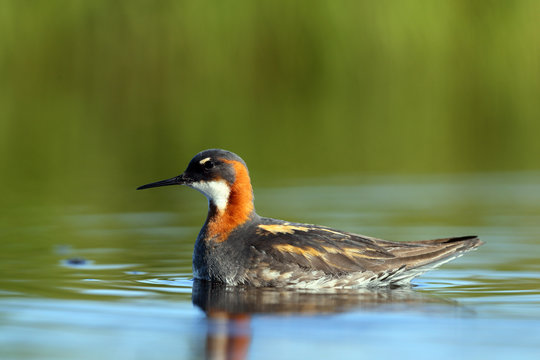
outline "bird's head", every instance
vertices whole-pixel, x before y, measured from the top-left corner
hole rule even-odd
[[[172,178],[147,184],[137,188],[138,190],[156,187],[172,185],[186,185],[199,191],[205,195],[208,199],[210,206],[214,206],[218,212],[224,212],[232,205],[243,207],[250,207],[253,211],[253,196],[251,184],[247,167],[244,161],[237,155],[229,151],[218,149],[209,149],[201,152],[194,156],[183,173]]]

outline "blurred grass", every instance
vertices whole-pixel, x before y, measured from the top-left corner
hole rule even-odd
[[[60,193],[69,198],[81,192],[113,194],[115,187],[130,187],[179,173],[193,154],[205,148],[224,147],[244,157],[260,182],[288,176],[314,176],[332,173],[442,173],[539,169],[540,98],[540,1],[299,1],[238,1],[231,3],[212,1],[3,0],[0,4],[0,182],[10,194],[55,197]]]

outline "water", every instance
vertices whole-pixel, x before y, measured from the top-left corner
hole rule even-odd
[[[189,1],[35,1],[5,0],[0,2],[0,213],[0,359],[124,359],[225,357],[227,345],[233,355],[255,359],[374,357],[427,358],[538,358],[540,179],[540,169],[539,45],[539,2],[401,1],[310,2],[307,7],[288,1],[222,3]],[[410,240],[477,233],[487,243],[478,250],[416,280],[412,289],[326,293],[210,288],[191,281],[191,251],[205,214],[205,201],[196,191],[169,188],[135,192],[136,186],[178,174],[197,151],[215,146],[235,151],[248,162],[256,189],[256,205],[261,215],[322,224],[387,239]],[[367,176],[363,174],[468,173],[476,174],[453,176]],[[332,178],[323,176],[357,172],[358,176]]]
[[[191,254],[193,243],[205,215],[205,199],[188,188],[136,192],[130,189],[118,195],[125,201],[113,211],[95,204],[15,206],[2,210],[1,234],[3,251],[0,266],[0,359],[197,359],[201,357],[267,359],[391,357],[408,358],[539,358],[540,354],[540,266],[538,249],[540,228],[540,173],[510,173],[447,176],[319,178],[303,179],[272,187],[255,187],[256,207],[261,215],[315,223],[394,240],[426,239],[454,235],[478,234],[487,243],[479,249],[415,280],[412,288],[321,292],[266,289],[230,288],[191,281]],[[165,196],[167,200],[156,204],[155,199]]]

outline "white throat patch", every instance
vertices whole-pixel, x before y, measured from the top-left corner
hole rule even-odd
[[[230,192],[230,188],[225,180],[221,180],[217,181],[205,181],[195,182],[188,185],[197,190],[207,197],[210,202],[214,203],[219,211],[224,211],[227,206],[229,196]]]

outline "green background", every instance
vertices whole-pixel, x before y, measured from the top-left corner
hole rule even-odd
[[[463,173],[538,170],[540,121],[540,1],[232,1],[135,1],[83,0],[5,1],[0,2],[0,183],[5,190],[4,200],[71,202],[106,199],[117,191],[181,173],[191,156],[205,148],[222,147],[242,155],[262,185],[285,179],[347,174]]]
[[[207,340],[216,334],[222,344],[232,344],[246,329],[212,324],[192,303],[192,250],[207,210],[205,198],[194,190],[178,187],[135,191],[136,186],[178,175],[196,152],[217,146],[239,153],[250,167],[258,214],[298,222],[308,222],[391,240],[415,240],[477,234],[486,242],[481,248],[415,280],[409,299],[396,290],[376,292],[373,304],[359,292],[350,311],[337,292],[304,302],[307,292],[232,292],[213,301],[252,299],[257,303],[244,309],[248,314],[266,301],[279,312],[291,304],[307,304],[310,315],[256,315],[249,325],[251,358],[349,358],[391,358],[435,354],[444,359],[538,358],[539,263],[540,201],[540,0],[433,0],[311,1],[269,0],[206,1],[202,0],[0,0],[0,278],[0,359],[201,358],[208,349]],[[331,304],[323,314],[312,304]]]

